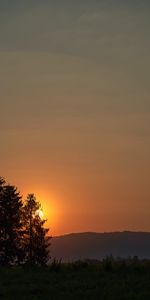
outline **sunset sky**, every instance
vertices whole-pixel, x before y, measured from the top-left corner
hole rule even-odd
[[[93,231],[101,232],[106,231],[137,230],[150,232],[150,51],[150,0],[12,0],[0,0],[0,163],[0,175],[6,178],[9,183],[17,185],[25,199],[27,193],[34,192],[41,202],[51,230],[52,236],[72,232]]]

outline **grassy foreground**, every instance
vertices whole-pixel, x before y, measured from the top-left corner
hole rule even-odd
[[[139,262],[138,260],[116,262],[112,260],[107,259],[102,262],[79,262],[65,265],[65,264],[60,265],[54,262],[51,267],[43,268],[13,268],[9,269],[3,268],[0,269],[0,299],[21,300],[53,300],[62,299],[69,300],[76,299],[89,300],[87,299],[96,300],[145,300],[150,299],[150,262],[148,261]]]

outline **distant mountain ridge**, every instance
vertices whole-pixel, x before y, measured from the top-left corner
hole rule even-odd
[[[150,258],[150,232],[135,232],[125,231],[123,232],[101,233],[88,232],[82,233],[74,233],[62,236],[52,238],[51,253],[52,258],[56,257],[58,259],[62,258],[63,262],[88,259],[102,259],[108,255],[112,255],[115,257],[121,257],[125,258],[131,256],[137,256],[140,258]]]

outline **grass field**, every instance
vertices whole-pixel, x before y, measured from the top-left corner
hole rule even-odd
[[[145,261],[141,262],[137,261],[120,261],[118,262],[107,260],[100,262],[81,262],[64,265],[53,263],[52,266],[45,268],[0,268],[0,299],[23,300],[53,300],[62,299],[69,300],[76,299],[89,300],[87,299],[96,300],[150,300],[150,261]]]

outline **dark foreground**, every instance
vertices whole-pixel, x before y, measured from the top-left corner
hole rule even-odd
[[[87,299],[96,300],[145,300],[150,299],[150,262],[146,261],[140,262],[135,259],[131,261],[121,261],[117,262],[108,260],[101,262],[80,263],[82,262],[64,265],[60,265],[54,262],[51,267],[43,268],[14,268],[10,269],[2,268],[0,270],[0,299],[21,300],[49,300],[47,299],[53,300],[62,299],[69,300],[76,299],[89,300]]]

